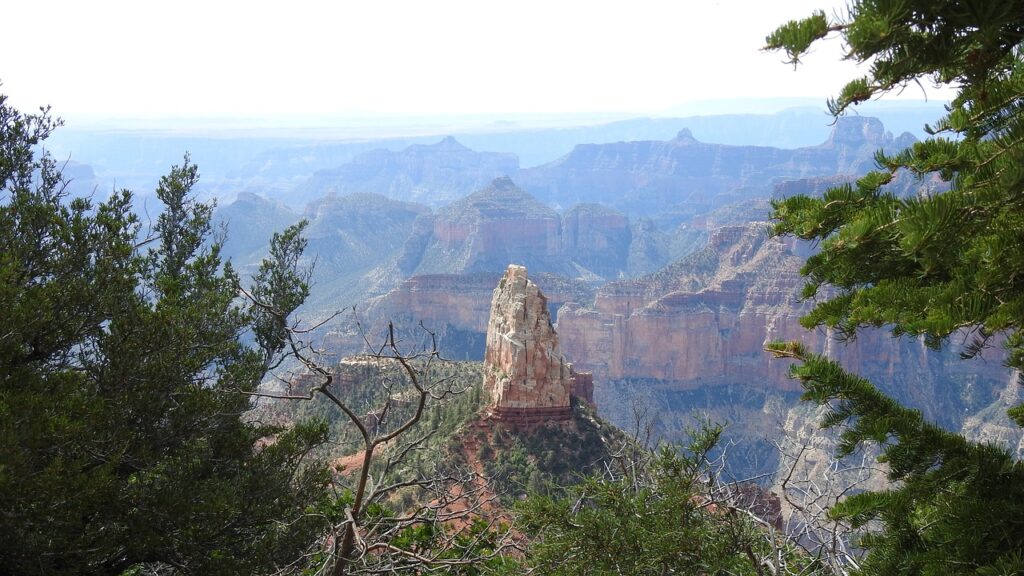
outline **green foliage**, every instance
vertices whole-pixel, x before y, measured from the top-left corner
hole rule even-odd
[[[418,552],[437,551],[429,565],[425,565],[416,558],[409,558],[407,562],[388,566],[386,572],[399,572],[404,570],[419,574],[435,573],[462,576],[478,576],[483,574],[510,573],[517,563],[512,559],[496,554],[501,546],[498,536],[499,532],[485,520],[476,517],[467,528],[455,531],[436,523],[425,523],[404,529],[392,543],[397,548]]]
[[[302,234],[308,223],[303,220],[282,232],[273,234],[268,257],[262,261],[257,272],[251,294],[254,301],[251,311],[254,319],[253,331],[257,344],[265,354],[265,365],[270,368],[288,341],[288,330],[287,319],[305,300],[309,294],[308,282],[313,268],[301,266],[299,261],[308,243]]]
[[[526,495],[559,495],[564,493],[566,488],[580,482],[584,477],[600,473],[611,460],[611,455],[629,442],[624,433],[612,426],[599,422],[585,405],[574,403],[572,421],[555,423],[524,429],[510,429],[497,425],[485,437],[481,431],[479,456],[495,490],[507,505]]]
[[[32,153],[57,124],[45,114],[27,116],[7,106],[0,95],[0,307],[5,317],[0,336],[0,510],[0,573],[119,573],[156,565],[175,571],[212,574],[274,571],[295,561],[320,530],[320,519],[303,513],[306,506],[320,497],[327,479],[323,467],[301,465],[306,454],[324,440],[325,425],[313,423],[286,430],[252,424],[242,418],[264,371],[261,353],[243,346],[238,337],[252,325],[248,312],[237,304],[237,277],[219,258],[219,245],[209,239],[211,208],[195,201],[191,191],[199,175],[188,159],[160,181],[157,195],[166,207],[154,224],[151,237],[136,245],[141,226],[130,210],[131,194],[122,190],[103,203],[65,198],[63,178],[50,157]]]
[[[437,460],[436,449],[447,451],[449,442],[465,423],[477,416],[486,403],[482,388],[482,362],[435,361],[427,368],[421,365],[423,379],[428,382],[448,382],[456,393],[441,399],[431,397],[427,399],[422,418],[413,429],[414,434],[434,433],[422,450],[416,451],[407,457],[409,465],[425,466]],[[336,383],[335,392],[356,414],[369,415],[388,405],[389,417],[382,423],[378,423],[379,431],[387,432],[411,415],[415,406],[410,402],[402,402],[409,394],[412,384],[396,362],[372,361],[369,356],[355,356],[356,362],[345,362],[330,368]],[[326,421],[331,442],[318,449],[323,456],[333,458],[352,454],[362,449],[361,437],[349,418],[328,399],[315,394],[309,401],[265,403],[257,411],[261,418],[276,421]]]
[[[825,37],[830,31],[828,22],[823,11],[815,11],[811,17],[798,21],[790,21],[782,26],[766,38],[766,43],[769,48],[776,49],[783,48],[789,57],[788,63],[795,65],[799,63],[801,55],[807,52],[811,45],[816,41]]]
[[[865,442],[882,446],[881,461],[887,463],[893,488],[879,492],[865,492],[845,499],[830,511],[832,517],[848,520],[856,527],[875,519],[882,521],[884,532],[865,537],[859,543],[871,552],[860,567],[864,574],[936,574],[1015,573],[997,571],[1011,565],[1022,570],[1021,553],[1024,549],[1024,464],[1016,460],[1002,447],[972,442],[925,421],[919,411],[907,409],[878,391],[870,382],[844,371],[835,361],[808,352],[799,343],[773,343],[767,348],[777,356],[800,360],[790,371],[804,384],[804,399],[830,408],[821,424],[826,427],[842,426],[840,455],[850,454]]]
[[[895,335],[916,335],[935,348],[955,333],[968,330],[975,337],[961,352],[966,358],[979,354],[994,336],[1007,347],[1007,366],[1024,369],[1024,208],[1024,7],[1020,2],[863,0],[851,3],[846,19],[825,28],[843,35],[850,59],[870,63],[870,74],[847,85],[829,107],[837,115],[861,101],[923,79],[959,87],[946,116],[929,128],[932,137],[896,155],[877,154],[878,169],[853,185],[831,189],[820,198],[794,197],[774,202],[775,231],[820,243],[821,251],[808,260],[802,272],[809,278],[803,296],[820,299],[803,321],[806,327],[827,326],[852,339],[862,326],[890,327]],[[870,552],[861,569],[865,574],[1012,574],[1024,572],[1023,468],[1002,446],[974,443],[924,421],[920,413],[905,408],[829,360],[808,353],[798,344],[774,343],[768,349],[777,355],[802,361],[792,372],[804,385],[806,399],[832,408],[821,424],[844,427],[840,452],[848,453],[864,443],[879,443],[895,484],[888,491],[859,494],[841,502],[831,514],[858,524],[880,519],[883,530],[862,540]],[[823,37],[819,13],[809,22],[785,25],[768,38],[768,49],[785,49],[794,60],[809,48],[807,29],[814,29],[811,39]],[[946,184],[947,191],[900,197],[886,187],[901,172]],[[1024,404],[1009,409],[1009,416],[1024,426]]]
[[[820,198],[797,197],[774,201],[775,232],[821,243],[821,252],[809,258],[803,271],[809,280],[803,296],[815,298],[826,284],[839,292],[826,298],[804,319],[804,326],[828,326],[851,338],[861,326],[890,326],[895,334],[923,335],[933,347],[958,330],[975,328],[975,339],[963,352],[969,356],[981,351],[993,335],[1000,334],[1008,350],[1007,365],[1024,368],[1024,337],[1020,333],[1024,304],[1024,226],[1024,62],[1022,54],[1024,7],[1014,2],[995,3],[979,0],[960,3],[870,1],[854,2],[845,21],[827,26],[843,35],[853,59],[872,62],[870,79],[852,82],[831,108],[837,114],[868,98],[924,77],[961,86],[945,117],[932,126],[933,137],[895,155],[877,154],[878,170],[851,184],[831,189]],[[899,198],[885,188],[899,171],[948,182],[949,191]],[[805,52],[808,47],[796,29],[821,29],[821,13],[800,24],[788,23],[768,38],[768,48]]]
[[[614,468],[622,472],[613,478],[593,476],[571,489],[566,497],[533,496],[520,507],[520,517],[525,531],[533,536],[527,560],[538,573],[557,575],[594,574],[762,574],[765,564],[784,564],[795,573],[813,574],[815,569],[811,562],[779,544],[778,555],[769,534],[755,527],[749,518],[714,498],[709,480],[715,475],[707,457],[718,441],[722,429],[718,427],[705,427],[692,433],[691,443],[682,452],[666,446],[655,453],[644,452]]]

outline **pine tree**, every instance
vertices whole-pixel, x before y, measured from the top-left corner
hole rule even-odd
[[[803,21],[787,23],[767,38],[768,48],[785,50],[794,64],[813,42],[837,31],[848,45],[848,58],[871,63],[869,76],[849,82],[829,107],[836,116],[865,100],[924,79],[960,87],[947,115],[928,128],[931,137],[896,155],[877,154],[878,169],[852,184],[829,189],[821,198],[796,197],[774,202],[775,232],[821,243],[821,252],[809,258],[803,272],[809,279],[802,296],[813,299],[826,284],[839,292],[819,303],[803,321],[805,327],[828,326],[849,337],[861,326],[891,326],[895,334],[923,335],[933,347],[958,330],[973,330],[976,337],[964,354],[975,355],[997,334],[1005,338],[1008,366],[1024,368],[1024,241],[1024,2],[944,2],[873,0],[853,3],[845,21],[830,24],[822,11]],[[885,188],[899,171],[907,171],[921,178],[938,177],[949,186],[940,194],[924,191],[914,197],[899,197]],[[1011,414],[1024,426],[1024,408],[1016,407]]]
[[[157,219],[150,237],[140,241],[140,224],[131,211],[131,193],[119,192],[103,203],[66,198],[64,179],[51,157],[36,152],[58,123],[44,111],[33,116],[15,110],[0,96],[0,385],[0,541],[0,572],[23,574],[119,574],[144,568],[170,572],[215,574],[277,571],[298,560],[324,528],[317,517],[304,512],[322,496],[327,477],[322,466],[300,466],[307,453],[325,438],[323,425],[300,425],[288,430],[250,423],[244,416],[265,370],[262,353],[243,344],[240,337],[251,328],[254,318],[238,298],[238,278],[220,258],[218,243],[210,239],[211,207],[195,201],[193,190],[199,172],[187,159],[162,179],[156,193],[166,208]]]
[[[527,560],[531,572],[564,576],[599,574],[657,575],[668,574],[733,574],[742,575],[783,574],[828,574],[827,570],[808,555],[798,553],[745,511],[735,486],[718,482],[716,464],[708,457],[718,444],[723,428],[706,424],[690,432],[690,442],[683,446],[663,446],[656,450],[644,450],[637,444],[623,450],[622,457],[608,467],[605,475],[590,477],[567,489],[568,496],[556,497],[535,493],[519,507],[521,526],[531,537]]]
[[[959,88],[945,116],[927,129],[931,137],[896,155],[877,154],[878,169],[854,183],[830,189],[820,199],[800,196],[774,202],[775,231],[820,243],[820,252],[809,258],[802,272],[808,279],[803,295],[818,302],[802,322],[807,327],[826,326],[851,339],[861,327],[889,327],[895,335],[918,335],[934,348],[964,330],[975,335],[962,354],[975,357],[994,340],[1005,344],[1007,366],[1024,369],[1024,111],[1024,2],[865,0],[851,3],[844,18],[831,22],[823,12],[784,25],[767,37],[767,49],[784,50],[793,64],[817,41],[837,33],[846,44],[848,59],[870,63],[869,75],[848,83],[829,107],[838,116],[861,102],[924,80]],[[1014,574],[1024,572],[1024,466],[1002,446],[970,442],[925,421],[919,412],[901,406],[868,383],[796,344],[774,343],[768,347],[775,355],[801,360],[792,373],[804,383],[805,399],[831,407],[823,426],[845,426],[840,451],[847,454],[865,442],[881,444],[893,483],[891,489],[852,496],[831,513],[860,525],[877,518],[884,528],[861,542],[870,551],[861,571],[867,574]],[[885,187],[902,171],[944,183],[937,192],[926,186],[914,197],[900,197]],[[1017,424],[1024,425],[1024,404],[1008,411]]]

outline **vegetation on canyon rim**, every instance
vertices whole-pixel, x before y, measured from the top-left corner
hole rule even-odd
[[[331,527],[346,526],[345,539],[355,534],[345,515],[354,495],[327,496],[328,470],[307,456],[328,437],[323,420],[283,428],[246,419],[255,389],[289,342],[287,317],[308,293],[295,265],[303,244],[295,227],[276,239],[282,257],[259,272],[247,303],[237,298],[242,280],[220,257],[218,240],[211,236],[211,209],[190,195],[198,172],[187,160],[161,181],[157,194],[166,207],[148,232],[130,209],[130,193],[119,192],[103,203],[67,198],[58,164],[34,151],[57,125],[46,112],[23,115],[0,98],[0,308],[0,533],[0,571],[15,573],[123,573],[154,568],[184,573],[254,573],[297,570]],[[1024,4],[978,0],[953,3],[868,0],[854,3],[845,19],[832,23],[823,13],[785,25],[768,37],[768,48],[784,50],[794,64],[816,42],[833,33],[844,38],[851,59],[872,62],[869,76],[849,83],[830,106],[837,115],[876,95],[927,80],[960,86],[948,114],[932,127],[935,136],[893,156],[878,155],[879,170],[817,198],[793,197],[775,203],[776,232],[818,242],[822,250],[808,260],[806,298],[823,298],[803,322],[807,327],[826,326],[852,339],[863,326],[885,326],[937,346],[953,334],[972,333],[964,355],[977,355],[990,342],[1006,345],[1008,366],[1024,369],[1024,128]],[[860,526],[877,519],[882,529],[862,539],[868,554],[858,570],[868,574],[1007,574],[1024,572],[1024,467],[1004,447],[973,443],[930,424],[829,360],[792,343],[771,344],[772,353],[801,361],[792,371],[805,385],[806,399],[831,407],[823,425],[843,427],[841,453],[849,453],[865,443],[881,444],[894,487],[851,497],[832,510],[833,516]],[[698,434],[689,455],[658,453],[642,473],[586,482],[569,499],[543,498],[527,504],[523,517],[543,538],[527,562],[569,573],[597,570],[649,573],[725,570],[759,573],[765,539],[750,537],[750,524],[706,514],[700,494],[706,445],[716,437],[711,429]],[[908,198],[890,194],[885,186],[901,171],[946,182],[948,190]],[[395,539],[400,558],[437,548],[444,538],[412,525]],[[456,552],[486,556],[499,545],[481,528]],[[441,570],[484,571],[448,550],[434,556]],[[367,506],[368,521],[386,525],[387,508]],[[596,565],[577,553],[589,545],[600,559]],[[1024,426],[1024,406],[1016,405],[1008,414]],[[255,334],[256,347],[243,344],[244,333]]]
[[[324,466],[300,466],[306,454],[326,438],[323,422],[283,428],[248,422],[251,396],[268,369],[265,352],[243,345],[238,336],[258,323],[258,313],[238,303],[235,272],[219,258],[219,242],[209,240],[211,208],[196,202],[190,193],[198,172],[187,160],[161,181],[157,193],[166,208],[145,234],[130,207],[130,192],[119,192],[98,206],[85,199],[67,200],[60,170],[50,157],[33,152],[57,124],[45,113],[30,115],[16,111],[0,95],[0,179],[3,201],[0,217],[0,305],[5,323],[0,336],[0,483],[0,571],[11,573],[120,573],[142,564],[171,566],[191,573],[242,573],[289,565],[323,530],[322,516],[305,513],[323,498],[328,476]],[[254,444],[269,436],[277,440],[254,451]]]
[[[801,322],[808,327],[825,326],[850,339],[864,326],[890,327],[895,335],[918,335],[933,347],[965,331],[973,336],[962,355],[973,358],[992,341],[1004,343],[1009,367],[1024,369],[1024,278],[1024,112],[1024,7],[1018,2],[994,3],[975,0],[951,3],[870,1],[856,2],[845,20],[831,23],[822,12],[781,27],[767,39],[769,49],[785,50],[793,64],[815,43],[833,32],[842,35],[850,59],[870,63],[870,75],[850,82],[829,106],[836,116],[881,93],[904,88],[922,80],[958,86],[959,92],[946,115],[929,128],[931,137],[894,156],[877,154],[878,169],[852,184],[829,189],[821,198],[795,197],[774,202],[775,231],[820,243],[820,252],[809,258],[803,272],[808,280],[803,296],[822,299]],[[831,407],[822,425],[844,427],[840,452],[846,455],[864,443],[881,444],[893,487],[850,497],[831,510],[832,515],[859,525],[879,519],[884,529],[861,540],[869,552],[860,570],[866,574],[1007,574],[1024,572],[1024,465],[1001,446],[970,442],[925,421],[919,412],[901,407],[865,380],[844,372],[838,365],[795,344],[776,343],[768,347],[774,354],[803,361],[792,373],[804,383],[805,399]],[[937,177],[949,186],[946,191],[899,198],[884,187],[902,170],[923,179]],[[1024,404],[1010,407],[1007,414],[1019,425],[1024,425]]]

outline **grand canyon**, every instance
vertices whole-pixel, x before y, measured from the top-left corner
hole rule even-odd
[[[301,187],[302,193],[322,197],[298,212],[273,199],[248,194],[219,210],[231,230],[242,230],[227,248],[239,263],[253,262],[262,247],[249,232],[273,220],[286,223],[308,218],[316,289],[305,311],[312,319],[354,305],[320,333],[325,347],[338,355],[362,351],[365,337],[390,320],[413,339],[421,323],[438,335],[443,354],[454,359],[483,360],[492,292],[509,264],[524,265],[545,296],[566,357],[580,370],[592,372],[598,412],[613,422],[627,426],[635,403],[644,403],[661,438],[678,441],[695,413],[729,423],[728,434],[753,447],[737,458],[752,472],[769,471],[774,464],[770,441],[797,431],[813,437],[813,416],[798,403],[800,385],[787,377],[788,364],[763,352],[772,340],[799,340],[880,384],[886,392],[948,428],[983,438],[997,438],[1024,451],[1021,434],[999,413],[1017,397],[1014,375],[991,355],[962,363],[956,337],[942,350],[931,350],[916,338],[892,338],[884,329],[868,330],[853,342],[841,342],[826,330],[806,331],[797,322],[811,304],[800,299],[802,262],[816,247],[769,235],[769,201],[797,194],[819,194],[830,186],[851,181],[873,167],[875,150],[899,151],[917,140],[910,134],[894,136],[876,118],[840,117],[822,144],[794,149],[702,143],[685,128],[672,139],[578,145],[560,159],[523,169],[513,155],[472,151],[451,137],[394,151],[363,153],[337,168],[318,172]],[[942,186],[940,182],[899,177],[891,186],[898,194],[911,195]],[[428,204],[413,202],[441,181],[446,183]]]

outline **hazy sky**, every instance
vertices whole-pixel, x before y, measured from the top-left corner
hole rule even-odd
[[[126,116],[297,116],[366,114],[383,115],[602,112],[660,113],[688,101],[751,97],[831,97],[856,71],[850,63],[839,63],[840,42],[821,48],[797,71],[781,63],[782,55],[759,52],[766,34],[781,22],[806,15],[817,6],[830,12],[846,1],[677,0],[563,1],[338,0],[333,2],[293,1],[85,1],[16,0],[4,8],[5,27],[0,37],[0,88],[20,108],[49,104],[64,117],[88,114]],[[905,96],[921,98],[915,86]]]

